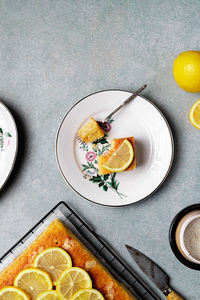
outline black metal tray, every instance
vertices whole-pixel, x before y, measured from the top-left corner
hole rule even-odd
[[[140,300],[149,300],[158,299],[158,297],[147,287],[145,283],[140,280],[133,270],[128,267],[124,261],[120,258],[118,256],[112,248],[98,235],[94,231],[75,211],[64,202],[60,202],[50,211],[9,250],[0,258],[0,271],[2,270],[29,245],[33,242],[38,235],[55,219],[60,219],[81,241],[93,254],[110,272],[118,281],[125,285],[136,298]]]

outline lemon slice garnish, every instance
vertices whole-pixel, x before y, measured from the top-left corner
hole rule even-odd
[[[105,300],[102,294],[98,291],[94,289],[84,289],[82,290],[81,290],[74,294],[74,296],[70,299],[73,300],[86,300],[90,299],[95,300]]]
[[[118,149],[113,153],[102,167],[106,169],[107,170],[114,172],[119,172],[123,171],[130,165],[133,160],[134,156],[134,153],[133,148],[130,142],[126,139],[125,139]]]
[[[63,272],[57,282],[56,290],[60,299],[63,300],[70,300],[73,295],[78,291],[82,289],[91,288],[92,288],[92,282],[90,278],[90,277],[86,271],[78,267],[73,267]]]
[[[0,290],[0,300],[11,300],[9,299],[16,300],[30,300],[31,298],[28,294],[21,289],[16,287],[11,286],[7,286]]]
[[[52,290],[53,291],[48,291],[40,293],[36,299],[37,300],[59,300],[58,296],[56,291]]]
[[[189,116],[191,122],[193,126],[194,126],[198,129],[200,129],[200,98],[191,108]]]
[[[72,263],[70,255],[64,250],[60,248],[56,247],[52,247],[47,249],[42,252],[36,257],[34,262],[34,266],[47,272],[50,276],[55,286],[57,280],[60,276],[63,271],[71,267],[72,267]]]
[[[33,268],[29,268],[21,271],[16,277],[13,285],[22,289],[31,295],[32,299],[36,299],[39,293],[43,292],[44,291],[52,290],[53,285],[49,275],[44,271],[39,269]]]

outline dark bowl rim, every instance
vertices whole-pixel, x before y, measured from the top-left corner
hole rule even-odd
[[[169,230],[169,242],[172,250],[177,259],[183,264],[189,268],[200,271],[200,264],[198,264],[191,262],[184,257],[178,249],[175,238],[176,229],[181,219],[188,213],[192,211],[199,210],[200,208],[200,202],[199,204],[195,204],[188,206],[179,212],[174,218],[171,223]]]

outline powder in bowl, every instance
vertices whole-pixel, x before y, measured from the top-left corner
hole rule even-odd
[[[196,217],[198,218],[193,219],[187,226],[184,232],[184,241],[185,247],[191,256],[197,260],[200,261],[200,217]]]

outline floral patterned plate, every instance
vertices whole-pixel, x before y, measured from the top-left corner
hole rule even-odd
[[[79,128],[88,118],[92,116],[97,120],[102,120],[116,107],[132,94],[130,92],[115,90],[108,90],[99,92],[88,96],[76,103],[67,113],[62,122],[58,131],[56,143],[56,154],[58,165],[62,174],[71,187],[80,195],[85,198],[99,204],[111,206],[121,206],[134,203],[145,198],[154,192],[163,182],[168,174],[172,164],[174,147],[172,134],[168,124],[165,118],[159,110],[148,100],[143,97],[139,96],[115,115],[113,120],[110,120],[106,127],[106,136],[95,143],[91,144],[80,144],[77,140],[77,132]],[[127,137],[130,136],[135,136],[136,158],[136,162],[137,166],[135,170],[124,172],[111,174],[102,176],[98,175],[98,165],[97,161],[98,155],[104,155],[110,149],[110,139],[115,138]]]
[[[10,175],[14,165],[16,157],[18,145],[18,137],[16,125],[14,120],[11,114],[5,105],[1,102],[0,103],[0,190],[1,190]]]

